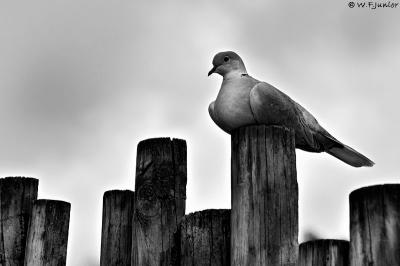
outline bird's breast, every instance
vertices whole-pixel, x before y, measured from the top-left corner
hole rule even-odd
[[[214,110],[220,126],[225,130],[229,132],[239,127],[251,124],[255,124],[256,122],[252,113],[250,105],[250,91],[252,87],[251,84],[241,84],[237,82],[235,83],[227,81],[222,84],[220,91],[215,102]]]

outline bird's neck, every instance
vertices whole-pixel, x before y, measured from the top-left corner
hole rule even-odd
[[[231,71],[223,75],[223,80],[225,81],[237,79],[241,78],[248,75],[246,70],[245,69],[243,70],[238,69],[238,70]]]

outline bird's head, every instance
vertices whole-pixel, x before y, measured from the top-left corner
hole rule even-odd
[[[243,74],[247,74],[247,72],[243,62],[239,55],[234,52],[230,51],[225,51],[227,52],[221,52],[215,55],[212,62],[213,66],[213,68],[208,72],[208,76],[209,76],[214,73],[218,73],[224,77],[229,74],[234,73]]]

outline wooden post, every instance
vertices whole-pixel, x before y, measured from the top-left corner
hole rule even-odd
[[[112,190],[104,193],[103,200],[102,236],[101,241],[101,247],[100,266],[111,266],[115,265],[124,266],[131,266],[132,232],[132,222],[134,207],[134,192],[127,190]]]
[[[171,249],[173,241],[173,235],[181,218],[185,215],[186,183],[187,179],[186,174],[186,143],[184,140],[163,138],[144,140],[138,144],[137,153],[136,175],[135,186],[135,208],[133,232],[132,266],[148,266],[169,265],[171,258]]]
[[[361,188],[354,191],[350,194],[350,266],[369,266],[371,265],[388,266],[400,265],[400,184],[387,184]]]
[[[342,240],[326,239],[319,240],[314,240],[302,243],[299,247],[299,262],[298,266],[349,266],[349,241]]]
[[[171,265],[192,266],[190,265],[205,266],[230,266],[230,210],[221,210],[206,210],[186,215],[182,220],[177,233],[177,242],[178,250],[176,259]]]
[[[28,236],[26,245],[25,260],[25,266],[35,266],[54,265],[61,266],[66,265],[67,248],[70,211],[70,203],[62,201],[50,200],[41,200],[43,199],[35,201],[32,212],[32,217],[29,224]]]
[[[298,187],[296,177],[296,164],[294,132],[284,127],[259,125],[261,126],[250,126],[237,129],[232,133],[231,192],[232,197],[231,228],[231,252],[232,256],[231,265],[251,266],[256,265],[290,266],[297,264],[298,252]]]
[[[20,266],[24,264],[25,245],[30,217],[34,201],[37,199],[38,184],[38,180],[33,178],[17,177],[9,177],[0,179],[0,265],[7,266]]]

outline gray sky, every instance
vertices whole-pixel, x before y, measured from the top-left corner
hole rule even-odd
[[[300,242],[309,231],[323,238],[348,238],[348,193],[354,189],[369,184],[399,181],[400,122],[398,107],[400,76],[400,9],[350,9],[345,1],[310,1],[295,3],[283,1],[199,1],[192,3],[188,1],[60,1],[4,1],[0,2],[0,125],[0,176],[22,175],[40,178],[39,197],[66,200],[72,203],[68,258],[68,265],[97,265],[100,257],[102,194],[109,189],[134,189],[136,144],[144,138],[168,136],[186,139],[188,144],[187,212],[211,208],[230,208],[230,137],[214,125],[207,112],[208,105],[216,96],[222,79],[216,76],[206,77],[214,54],[224,50],[233,50],[241,55],[251,75],[274,85],[306,107],[331,134],[369,157],[377,163],[373,168],[355,169],[328,155],[297,152],[297,164],[300,195]]]

